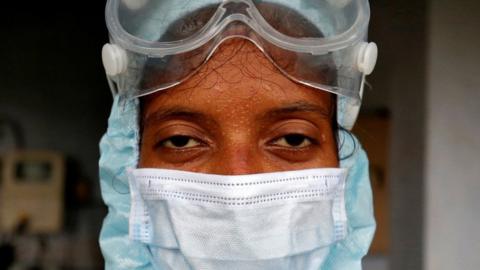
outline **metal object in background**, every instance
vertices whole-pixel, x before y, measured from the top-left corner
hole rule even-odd
[[[27,233],[53,233],[58,232],[62,229],[64,206],[63,200],[64,186],[64,161],[62,156],[58,153],[46,151],[18,151],[5,155],[3,166],[3,180],[0,187],[0,231],[10,233],[21,230]]]

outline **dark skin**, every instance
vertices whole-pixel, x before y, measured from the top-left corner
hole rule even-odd
[[[303,86],[288,79],[273,65],[253,43],[242,39],[232,39],[223,43],[209,61],[194,75],[185,82],[173,88],[150,95],[142,99],[142,135],[139,167],[171,169],[225,175],[237,175],[317,168],[339,167],[333,123],[334,99],[330,93]]]

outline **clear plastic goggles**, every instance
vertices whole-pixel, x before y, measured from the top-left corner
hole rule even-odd
[[[284,75],[299,83],[323,90],[360,100],[364,76],[372,72],[376,59],[377,53],[375,44],[366,42],[369,17],[368,0],[273,0],[267,1],[251,0],[108,0],[106,12],[107,24],[112,42],[103,48],[103,61],[112,86],[118,92],[135,97],[145,95],[174,86],[186,80],[204,64],[224,40],[238,37],[250,40],[261,50]]]

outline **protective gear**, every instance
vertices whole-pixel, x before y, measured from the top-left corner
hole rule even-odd
[[[216,175],[160,169],[138,169],[133,171],[130,180],[130,189],[132,196],[132,205],[130,215],[130,236],[132,240],[141,241],[149,246],[153,263],[157,269],[253,269],[319,270],[325,262],[331,245],[345,238],[347,225],[344,196],[346,169],[317,169],[248,175]]]
[[[301,84],[338,94],[345,112],[339,122],[343,127],[350,129],[355,121],[361,102],[365,77],[373,71],[377,57],[377,46],[373,43],[366,43],[370,10],[367,0],[308,0],[300,1],[278,0],[269,1],[253,0],[144,0],[140,1],[126,0],[108,0],[106,12],[107,24],[112,42],[104,46],[102,56],[106,72],[113,92],[132,97],[144,95],[172,87],[186,80],[206,62],[222,42],[230,38],[237,37],[248,39],[260,49],[285,76]],[[301,25],[304,30],[300,31],[295,25]]]
[[[369,16],[368,0],[310,0],[302,1],[274,0],[266,2],[257,0],[170,0],[109,0],[107,4],[107,21],[112,43],[105,45],[102,53],[105,67],[114,96],[114,102],[107,130],[101,142],[100,174],[103,199],[110,209],[102,227],[100,244],[106,263],[106,269],[156,269],[152,262],[155,255],[149,246],[139,241],[130,240],[128,234],[128,220],[131,208],[130,188],[128,184],[127,169],[137,167],[139,152],[139,101],[135,97],[171,87],[184,81],[204,64],[223,40],[233,37],[243,37],[255,43],[276,66],[289,78],[306,85],[338,94],[337,115],[339,124],[346,128],[352,127],[357,115],[362,95],[364,77],[372,71],[376,58],[376,45],[365,42]],[[358,141],[341,128],[338,132],[339,144],[340,167],[349,171],[345,185],[345,206],[347,225],[345,237],[329,246],[320,266],[321,270],[361,270],[361,259],[367,253],[375,228],[367,158]],[[310,20],[302,23],[314,26],[317,31],[293,34],[273,23],[272,18],[294,18],[298,14]],[[183,24],[177,19],[203,7],[215,7],[202,9],[206,21],[193,20]],[[172,26],[179,25],[181,39],[170,31]],[[288,55],[288,61],[283,63],[281,55]],[[153,80],[149,80],[152,74],[165,76],[158,76]],[[277,8],[271,10],[272,4]]]
[[[151,254],[147,246],[139,241],[130,241],[128,234],[128,224],[131,202],[128,184],[127,168],[136,168],[139,155],[139,128],[138,123],[139,105],[137,99],[125,99],[116,95],[109,120],[108,129],[101,142],[100,176],[101,180],[102,196],[109,209],[108,214],[104,221],[100,238],[100,244],[106,263],[106,269],[120,270],[125,269],[153,269]],[[339,145],[340,167],[349,171],[345,187],[345,205],[347,220],[347,233],[345,238],[331,246],[325,261],[320,269],[325,270],[356,270],[361,269],[361,259],[367,252],[376,227],[373,215],[372,196],[368,173],[368,162],[366,156],[359,143],[354,137],[343,130],[339,130]]]

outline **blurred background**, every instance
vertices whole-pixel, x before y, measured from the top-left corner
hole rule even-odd
[[[474,270],[480,268],[480,234],[477,229],[480,222],[480,89],[480,0],[370,0],[372,12],[370,38],[379,45],[380,53],[376,70],[368,79],[372,87],[365,94],[363,110],[355,130],[370,155],[378,230],[370,253],[364,264],[366,270],[447,270],[455,269]],[[0,269],[44,269],[103,269],[103,261],[97,241],[102,221],[107,211],[101,199],[98,177],[98,142],[106,128],[111,99],[100,58],[101,46],[109,40],[103,17],[105,1],[86,1],[76,5],[46,1],[17,2],[2,7],[0,54],[0,227]]]

